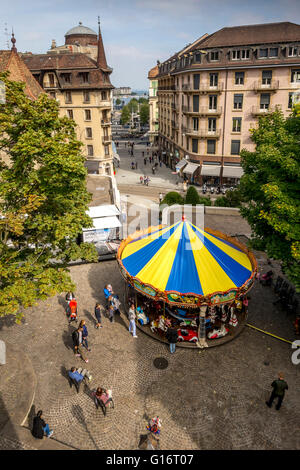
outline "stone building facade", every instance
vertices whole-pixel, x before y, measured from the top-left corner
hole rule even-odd
[[[41,87],[51,96],[59,102],[60,114],[74,120],[76,125],[78,139],[84,144],[82,151],[86,159],[86,165],[90,173],[114,176],[113,163],[112,140],[111,129],[112,91],[113,87],[110,81],[110,75],[112,70],[107,64],[100,26],[98,33],[80,24],[66,33],[64,46],[54,47],[46,54],[22,54],[22,58]]]
[[[157,93],[158,87],[158,82],[157,78],[158,74],[158,65],[149,71],[148,75],[149,83],[149,139],[155,146],[158,141],[158,97]]]
[[[210,35],[206,34],[158,66],[159,143],[165,160],[172,168],[179,171],[192,182],[217,184],[224,183],[237,183],[242,174],[240,163],[240,152],[243,148],[253,152],[254,147],[249,130],[257,125],[259,116],[272,112],[277,105],[286,117],[290,114],[293,102],[299,100],[300,82],[300,25],[288,22],[224,28]],[[184,158],[186,162],[178,162]]]

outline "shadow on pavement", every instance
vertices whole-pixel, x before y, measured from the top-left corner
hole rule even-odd
[[[100,450],[97,445],[92,436],[88,428],[86,420],[82,409],[80,405],[73,405],[72,408],[72,413],[73,415],[76,419],[82,426],[85,430],[93,444],[97,450]]]

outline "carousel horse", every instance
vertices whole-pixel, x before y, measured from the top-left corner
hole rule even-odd
[[[220,329],[215,329],[210,332],[208,332],[207,337],[210,339],[216,339],[224,336],[228,334],[228,328],[226,328],[224,324],[223,324]]]

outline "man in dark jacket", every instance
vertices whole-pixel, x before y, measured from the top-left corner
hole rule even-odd
[[[272,382],[271,386],[273,387],[273,390],[271,394],[270,399],[266,403],[269,408],[271,408],[273,401],[276,397],[278,397],[278,401],[277,403],[276,410],[279,410],[281,406],[284,396],[285,392],[288,388],[288,387],[287,383],[283,380],[283,376],[280,372],[278,378],[278,379]]]
[[[45,423],[45,422],[42,418],[42,410],[39,410],[37,414],[34,418],[33,421],[33,425],[32,434],[35,438],[42,439],[45,433],[47,437],[51,437],[53,433],[53,431],[49,429],[49,425]]]
[[[169,328],[168,329],[166,335],[168,341],[170,345],[170,353],[172,354],[175,352],[176,344],[178,340],[178,336],[177,329]]]

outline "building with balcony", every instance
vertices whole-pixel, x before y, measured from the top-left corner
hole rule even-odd
[[[157,78],[158,72],[158,66],[156,66],[150,70],[148,74],[149,84],[149,141],[156,145],[158,137],[158,94],[157,96],[158,82]]]
[[[40,86],[52,97],[58,101],[61,116],[66,116],[75,121],[77,137],[84,145],[82,151],[86,161],[86,166],[89,172],[113,176],[113,158],[111,134],[112,86],[110,79],[111,69],[107,64],[103,42],[99,23],[98,34],[80,23],[77,27],[71,29],[65,36],[65,45],[60,47],[54,47],[46,54],[34,54],[28,53],[22,54],[22,58]]]
[[[293,103],[300,99],[300,25],[288,22],[275,23],[224,28],[210,35],[206,34],[165,61],[158,64],[158,107],[159,125],[158,136],[159,146],[166,164],[175,169],[182,158],[195,166],[185,166],[182,171],[190,181],[201,183],[205,182],[231,184],[237,182],[243,173],[240,164],[240,152],[243,148],[253,152],[255,146],[251,139],[249,130],[257,125],[259,117],[280,108],[286,117],[290,114]]]

